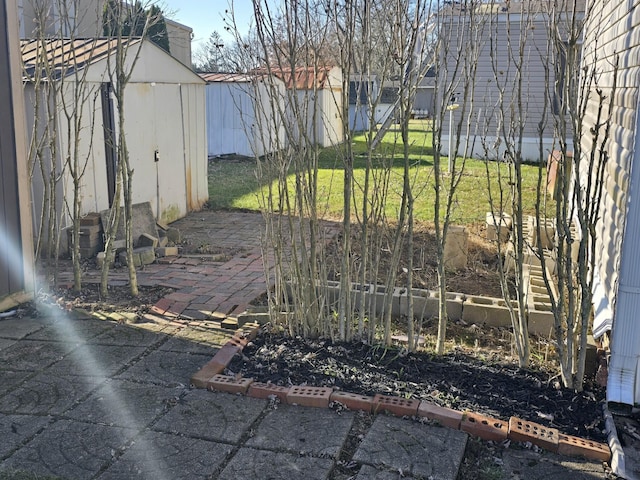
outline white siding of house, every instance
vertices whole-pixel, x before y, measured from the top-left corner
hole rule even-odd
[[[486,154],[491,158],[502,158],[505,140],[517,141],[516,136],[520,133],[508,127],[512,124],[518,127],[521,121],[523,128],[523,159],[533,161],[545,161],[553,147],[553,122],[549,118],[543,135],[544,147],[540,154],[538,126],[542,116],[545,98],[552,102],[545,79],[545,65],[547,61],[548,15],[540,12],[518,13],[520,8],[518,2],[512,2],[513,13],[476,13],[477,31],[472,34],[466,26],[459,25],[458,17],[443,19],[443,28],[451,38],[446,70],[451,83],[457,57],[458,46],[474,41],[479,49],[476,72],[473,78],[473,117],[470,134],[479,137],[470,143],[475,145],[472,156],[485,156],[483,145],[492,146]],[[460,96],[464,91],[465,67],[461,64],[457,70],[458,85],[454,91]],[[462,48],[461,62],[471,66],[474,60],[468,57],[468,49]],[[448,148],[448,115],[445,115],[443,147]],[[469,113],[458,110],[455,115],[463,114],[466,118]],[[517,95],[521,87],[521,106]],[[521,43],[523,47],[522,57],[518,51]],[[466,16],[460,22],[470,22]],[[552,76],[548,85],[555,84]],[[490,55],[493,47],[495,58]],[[503,92],[502,102],[500,96],[501,88]],[[500,120],[504,112],[504,121]],[[516,67],[521,62],[522,68]],[[547,109],[552,108],[548,102]]]
[[[593,13],[586,30],[583,62],[587,68],[596,68],[598,85],[607,96],[605,108],[612,102],[613,114],[610,139],[605,146],[609,157],[606,167],[604,182],[604,193],[601,219],[597,230],[598,242],[596,250],[600,287],[595,293],[594,303],[597,307],[594,332],[599,335],[612,326],[612,352],[607,391],[608,401],[634,405],[640,403],[640,324],[636,315],[640,308],[640,249],[637,245],[637,234],[640,230],[640,200],[638,196],[640,184],[640,151],[636,143],[640,137],[640,124],[638,120],[640,80],[640,0],[625,2],[611,2],[603,0],[592,0]],[[590,105],[585,123],[591,125],[597,123],[598,102],[594,87],[591,92]],[[582,140],[583,150],[588,152],[595,148],[588,133]],[[617,83],[615,95],[610,94],[615,79]],[[617,75],[615,70],[616,56],[619,60]]]

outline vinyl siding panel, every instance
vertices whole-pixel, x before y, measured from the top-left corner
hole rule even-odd
[[[586,26],[583,66],[596,72],[597,86],[605,93],[604,110],[612,109],[610,137],[605,146],[608,157],[605,173],[600,222],[597,227],[596,263],[598,275],[602,283],[601,298],[595,297],[594,304],[606,303],[614,318],[599,319],[593,329],[599,333],[612,324],[612,355],[607,392],[608,401],[636,404],[640,401],[640,385],[638,369],[640,354],[640,324],[637,320],[637,313],[640,308],[640,250],[635,243],[640,226],[640,203],[637,198],[640,185],[640,170],[635,164],[639,158],[637,143],[638,133],[638,113],[640,74],[640,0],[617,2],[594,0],[589,4],[593,11]],[[599,104],[595,84],[589,98],[587,125],[595,125]],[[583,151],[589,152],[598,147],[587,132],[582,140]],[[617,85],[615,94],[609,93],[615,81]]]
[[[547,66],[561,61],[548,52],[549,16],[539,11],[521,14],[482,14],[473,21],[477,25],[475,33],[470,31],[468,17],[452,18],[450,25],[447,19],[443,20],[443,28],[450,29],[452,45],[446,61],[447,81],[451,81],[454,76],[455,65],[459,57],[455,53],[459,48],[462,53],[461,61],[470,64],[475,60],[466,57],[467,53],[461,46],[469,42],[475,42],[479,49],[476,71],[472,78],[466,79],[462,67],[458,70],[459,86],[458,91],[462,93],[465,80],[473,83],[473,117],[476,123],[470,129],[485,137],[498,137],[505,141],[517,141],[521,127],[523,137],[535,146],[532,153],[524,157],[529,160],[546,160],[549,151],[542,152],[542,159],[535,145],[540,137],[540,124],[546,111],[547,120],[543,122],[543,135],[550,150],[554,132],[551,115],[554,99],[553,86],[555,82],[553,67],[547,72]],[[444,132],[448,132],[448,121],[445,121]]]

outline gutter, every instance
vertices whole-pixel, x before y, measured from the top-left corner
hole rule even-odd
[[[603,414],[605,422],[605,426],[608,438],[608,444],[611,451],[611,460],[610,465],[613,473],[621,478],[629,480],[639,480],[631,474],[627,475],[625,464],[625,458],[623,449],[619,440],[613,416],[609,410],[606,401],[603,405]]]

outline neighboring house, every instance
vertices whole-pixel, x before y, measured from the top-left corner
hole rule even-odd
[[[205,116],[205,82],[196,74],[148,40],[134,39],[126,42],[130,57],[139,48],[139,57],[126,88],[124,97],[126,138],[133,170],[133,203],[150,202],[158,221],[171,222],[201,208],[208,198]],[[72,105],[74,101],[69,96],[74,80],[74,71],[69,68],[75,58],[79,74],[86,73],[86,84],[90,92],[83,106],[82,134],[79,140],[79,158],[88,159],[81,186],[82,214],[106,209],[111,206],[116,183],[116,158],[113,147],[119,140],[117,132],[117,107],[108,73],[108,59],[115,52],[116,40],[103,39],[51,40],[44,44],[54,73],[43,81],[60,83],[64,88],[58,89],[57,97],[48,100],[60,110],[63,104]],[[39,41],[22,41],[22,56],[26,75],[32,75]],[[28,132],[34,124],[34,111],[35,86],[26,76],[24,85]],[[56,117],[58,124],[58,157],[68,150],[67,127],[63,114]],[[35,211],[39,211],[43,198],[41,176],[35,175],[32,184]],[[71,206],[73,191],[68,172],[60,185],[60,193]],[[74,141],[73,131],[69,140]]]
[[[285,140],[284,127],[278,119],[284,110],[285,87],[282,81],[274,77],[269,78],[260,74],[243,74],[207,73],[200,76],[207,82],[206,91],[206,117],[208,148],[208,156],[219,156],[232,154],[259,157],[284,147]],[[271,101],[280,102],[280,112],[277,105]]]
[[[606,161],[600,222],[597,229],[598,242],[595,250],[598,284],[594,293],[595,319],[593,328],[594,336],[600,337],[610,330],[611,352],[607,390],[607,401],[638,406],[640,402],[640,322],[638,316],[640,309],[640,248],[638,244],[638,233],[640,229],[640,86],[640,70],[637,65],[640,54],[640,24],[637,20],[640,9],[640,0],[625,2],[612,2],[605,0],[589,0],[589,8],[593,8],[585,28],[583,66],[597,71],[597,83],[592,89],[585,121],[587,126],[596,124],[599,105],[596,87],[601,89],[606,98],[604,109],[605,115],[610,105],[613,109],[610,137],[606,146],[608,157]],[[600,147],[593,144],[591,132],[586,131],[581,144],[586,155]],[[617,84],[615,94],[610,93],[615,80]]]
[[[299,108],[292,108],[293,98],[285,99],[289,104],[287,110],[291,115],[306,114],[307,134],[311,142],[326,147],[343,142],[342,107],[342,68],[326,66],[327,67],[298,67],[293,70],[273,68],[270,70],[273,75],[282,80],[289,91],[296,94]],[[289,120],[292,126],[296,123],[293,118]]]
[[[438,70],[437,85],[446,85],[453,81],[455,86],[454,94],[462,95],[465,70],[469,72],[476,60],[472,57],[474,50],[468,46],[472,41],[478,52],[477,67],[473,75],[473,97],[470,130],[472,150],[466,155],[496,159],[503,158],[505,137],[504,131],[510,132],[511,142],[518,143],[518,130],[522,125],[522,156],[524,160],[545,161],[554,147],[553,121],[547,111],[547,120],[543,132],[543,151],[541,159],[539,124],[543,118],[544,98],[550,98],[556,79],[551,68],[549,80],[545,83],[545,67],[548,63],[547,49],[550,35],[563,35],[562,31],[550,32],[548,26],[548,2],[537,1],[514,1],[478,4],[474,11],[474,21],[470,22],[470,11],[455,2],[449,7],[443,9],[439,19],[440,33],[449,46],[443,65]],[[443,153],[448,154],[448,116],[446,114],[442,140]],[[580,0],[577,5],[579,9],[578,20],[584,17],[584,2]],[[553,100],[549,99],[548,109],[553,108]],[[521,64],[520,76],[515,64]],[[475,31],[470,31],[469,24],[475,25]],[[517,91],[521,87],[521,101]],[[459,67],[455,66],[458,61],[462,62]],[[461,115],[461,109],[454,115]],[[465,119],[469,112],[463,112]]]
[[[44,15],[44,35],[48,37],[54,36],[80,38],[99,37],[104,36],[102,21],[103,10],[106,0],[18,0],[18,11],[20,38],[35,38],[34,28],[39,23],[35,20]],[[175,21],[165,18],[169,44],[170,54],[179,61],[191,69],[191,51],[192,29]],[[65,6],[68,11],[61,11],[61,6]]]
[[[9,0],[0,5],[0,106],[0,185],[0,313],[27,300],[33,291],[33,249],[29,203],[27,168],[24,158],[26,157],[26,137],[24,129],[24,111],[22,101],[20,76],[21,68],[20,64],[17,25],[15,21],[16,7],[14,0]]]
[[[166,25],[169,42],[170,54],[179,61],[189,68],[192,68],[192,54],[191,43],[193,36],[193,29],[170,19],[165,18]]]
[[[377,124],[384,124],[387,119],[390,115],[393,115],[396,108],[399,96],[400,85],[400,81],[394,80],[390,80],[383,83],[377,103],[375,107],[375,112],[374,119]]]
[[[429,68],[417,87],[413,105],[412,113],[415,118],[427,118],[433,116],[433,110],[435,105],[436,75],[434,68]]]
[[[348,97],[349,107],[349,111],[348,126],[351,131],[362,131],[369,130],[371,122],[371,110],[374,106],[378,91],[377,81],[375,75],[367,79],[365,75],[351,75],[349,83],[349,93]]]

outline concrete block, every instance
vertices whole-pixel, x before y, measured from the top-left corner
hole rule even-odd
[[[155,253],[158,257],[177,256],[178,254],[178,248],[174,246],[170,247],[164,246],[162,246],[155,249]]]
[[[497,213],[487,212],[486,215],[487,240],[491,241],[495,241],[499,240],[502,243],[508,240],[511,232],[512,224],[512,220],[511,216],[505,213],[501,214]]]
[[[103,252],[98,252],[96,256],[96,264],[98,269],[102,269],[102,267],[106,257],[106,252],[102,251]],[[113,261],[112,260],[110,267],[114,267],[113,266],[115,262]]]
[[[239,324],[238,319],[230,317],[227,317],[221,321],[221,328],[231,330],[236,330],[239,326]]]
[[[168,227],[166,230],[166,236],[169,242],[173,244],[176,244],[181,242],[181,233],[179,229],[172,227]]]
[[[506,303],[503,299],[474,296],[466,296],[463,306],[462,315],[462,319],[468,323],[485,324],[494,327],[507,327],[511,325],[511,315]]]
[[[100,214],[96,212],[92,212],[80,218],[80,226],[87,226],[100,225]]]
[[[550,311],[544,311],[535,309],[537,310],[529,310],[528,327],[529,333],[547,337],[554,336],[554,329],[555,321],[553,313]]]
[[[140,235],[136,244],[137,247],[151,247],[155,248],[158,247],[159,242],[158,238],[154,236],[147,233],[142,233],[144,234]]]
[[[468,232],[465,226],[457,226],[451,225],[448,229],[444,247],[443,255],[445,268],[455,270],[466,268],[468,256]]]
[[[164,247],[168,246],[168,237],[165,235],[161,235],[158,239],[158,247]]]

